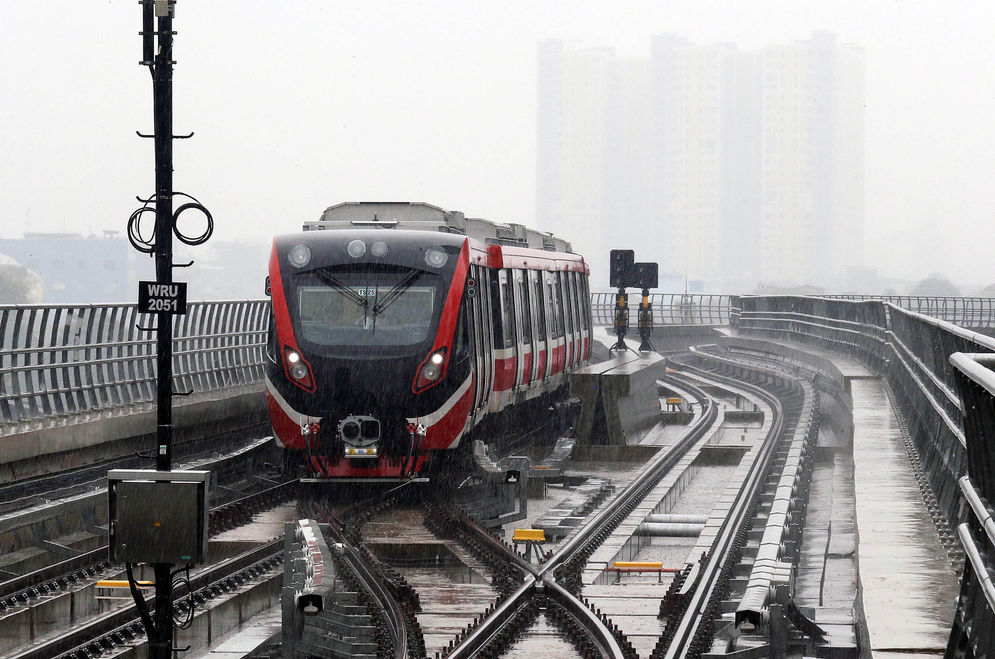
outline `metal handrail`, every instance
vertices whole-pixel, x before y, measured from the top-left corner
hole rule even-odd
[[[66,418],[82,414],[112,410],[155,401],[156,368],[154,342],[145,332],[156,321],[153,315],[139,313],[135,304],[56,305],[0,306],[0,435],[16,432],[20,423],[55,417]],[[206,392],[260,382],[263,376],[263,357],[268,321],[268,300],[189,303],[187,314],[174,317],[174,389],[183,392]]]

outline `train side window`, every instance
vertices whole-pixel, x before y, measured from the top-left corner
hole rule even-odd
[[[580,293],[582,304],[582,308],[584,312],[584,326],[586,330],[590,331],[591,327],[591,313],[592,309],[591,296],[589,290],[589,285],[588,276],[582,273],[578,273],[577,276],[580,282]]]
[[[547,304],[551,314],[551,337],[555,339],[563,336],[563,321],[561,301],[559,294],[556,277],[556,273],[544,272],[544,277],[546,281],[546,290],[548,294]]]
[[[576,330],[580,332],[585,329],[586,325],[581,296],[580,278],[577,272],[570,272],[569,275],[571,292],[576,314]]]
[[[565,332],[568,334],[574,332],[575,325],[574,321],[573,306],[571,299],[568,280],[566,272],[559,272],[557,275],[563,302],[565,322]]]
[[[506,348],[512,348],[516,345],[515,316],[515,311],[512,284],[509,280],[509,271],[503,270],[499,272],[500,290],[504,342],[503,345]]]
[[[573,333],[574,329],[572,306],[570,302],[569,289],[566,282],[566,273],[559,271],[556,275],[558,290],[562,304],[562,312],[564,319],[564,332],[567,334]]]
[[[493,320],[492,324],[493,330],[493,344],[495,348],[504,347],[504,331],[502,315],[502,309],[499,278],[492,276],[489,279],[490,286],[491,308]]]
[[[537,310],[535,315],[536,319],[537,332],[539,341],[546,341],[545,306],[542,301],[541,288],[539,281],[540,272],[535,270],[527,271]]]
[[[532,338],[531,325],[531,308],[528,293],[524,279],[524,271],[521,276],[517,281],[518,296],[521,301],[521,322],[523,342],[527,344],[531,343]]]

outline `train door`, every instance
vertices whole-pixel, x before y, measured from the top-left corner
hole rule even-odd
[[[574,351],[574,360],[575,365],[580,363],[583,359],[583,339],[585,323],[584,319],[583,310],[580,303],[578,278],[575,272],[570,271],[565,273],[568,283],[571,301],[574,311],[575,330]]]
[[[494,364],[495,360],[495,332],[494,328],[495,316],[492,308],[490,291],[493,274],[489,268],[478,267],[479,279],[477,283],[477,297],[480,304],[481,319],[483,333],[481,342],[484,355],[485,367],[486,398],[483,403],[494,408],[499,410],[501,406],[493,407],[497,399],[494,394],[495,378]]]
[[[574,364],[575,326],[574,313],[572,299],[569,289],[566,272],[557,272],[557,279],[560,295],[562,302],[562,312],[564,317],[565,327],[564,329],[566,346],[564,371],[568,369]]]
[[[577,283],[577,293],[581,315],[581,359],[586,360],[590,358],[591,326],[591,299],[588,290],[587,276],[583,272],[578,272],[574,274]]]
[[[479,410],[486,404],[491,369],[489,343],[489,333],[485,332],[484,316],[482,313],[483,297],[480,293],[482,289],[482,285],[478,266],[471,266],[469,279],[466,288],[466,303],[468,312],[467,319],[473,344],[472,348],[474,364],[475,384],[474,411]]]
[[[491,286],[491,301],[495,335],[494,346],[494,392],[509,392],[514,386],[517,373],[518,352],[513,293],[507,269],[492,273]],[[502,399],[508,396],[502,394]],[[499,408],[504,406],[503,402]]]
[[[519,334],[519,340],[521,347],[521,352],[519,363],[517,383],[527,386],[534,378],[536,349],[535,349],[533,323],[530,300],[526,285],[526,270],[511,270],[513,279]]]
[[[545,304],[547,312],[547,319],[550,341],[549,349],[552,355],[550,363],[550,374],[560,373],[563,369],[565,350],[564,342],[563,319],[561,301],[559,297],[556,276],[556,272],[543,272]]]

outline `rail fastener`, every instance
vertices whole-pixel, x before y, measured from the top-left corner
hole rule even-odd
[[[681,572],[683,568],[675,568],[663,567],[662,562],[642,561],[614,561],[612,566],[606,568],[607,571],[616,573],[616,578],[615,583],[621,583],[621,575],[624,573],[656,573],[658,576],[658,583],[662,583],[662,574],[667,573],[671,573],[675,574]]]

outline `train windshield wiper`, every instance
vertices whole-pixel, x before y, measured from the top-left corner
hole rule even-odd
[[[319,269],[316,273],[319,279],[324,283],[360,306],[364,308],[364,314],[369,305],[367,299],[360,295],[350,287],[344,284],[329,273]]]
[[[398,299],[414,282],[422,273],[416,270],[412,270],[399,282],[386,293],[381,300],[378,298],[378,302],[374,305],[373,310],[374,318],[378,315],[382,315],[388,306]]]

